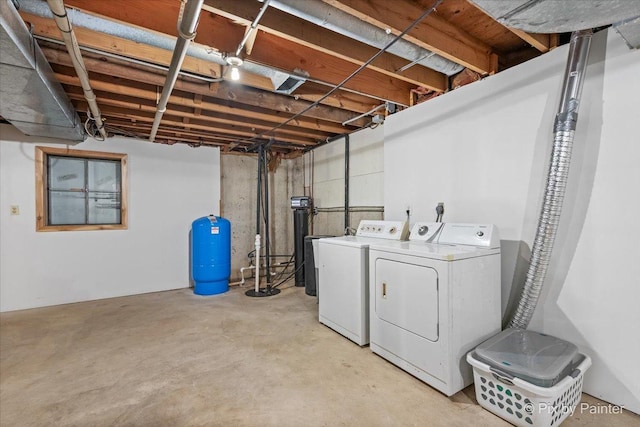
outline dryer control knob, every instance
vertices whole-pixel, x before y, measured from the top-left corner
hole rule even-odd
[[[419,227],[418,232],[418,234],[421,236],[425,236],[423,235],[427,234],[429,228],[426,225],[424,226]]]
[[[485,236],[483,235],[485,234],[481,231],[479,231],[475,234],[479,237]]]

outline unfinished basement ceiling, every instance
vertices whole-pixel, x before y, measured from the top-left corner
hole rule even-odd
[[[378,52],[380,44],[400,33],[434,3],[429,0],[272,0],[241,54],[240,80],[233,82],[223,57],[233,54],[264,3],[256,0],[205,0],[195,39],[190,48],[162,119],[156,138],[157,143],[220,146],[223,152],[245,152],[261,142],[272,141],[271,150],[284,156],[296,156],[334,136],[372,125],[373,114],[384,114],[385,103],[405,108],[465,83],[495,73],[544,53],[556,46],[558,38],[555,34],[533,34],[507,28],[467,0],[446,0],[404,37],[407,52],[395,50],[383,54],[333,94],[289,123],[283,123],[306,109]],[[181,0],[64,0],[69,13],[109,135],[125,135],[148,139],[171,57],[181,5]],[[13,0],[19,7],[20,15],[29,26],[58,79],[83,120],[87,118],[87,104],[68,53],[61,43],[61,36],[44,0]],[[311,5],[326,15],[314,20],[303,9]],[[292,92],[286,85],[299,84]],[[430,69],[430,60],[439,64]],[[363,34],[354,34],[361,26]]]

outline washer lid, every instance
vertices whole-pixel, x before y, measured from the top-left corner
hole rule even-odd
[[[371,243],[381,240],[367,237],[353,236],[340,236],[338,237],[323,238],[319,239],[319,243],[346,246],[354,247],[359,248],[368,248]]]

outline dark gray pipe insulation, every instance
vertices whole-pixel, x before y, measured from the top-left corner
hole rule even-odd
[[[265,233],[264,231],[265,240],[266,274],[267,289],[271,289],[270,254],[270,232],[269,209],[269,173],[268,166],[267,151],[264,146],[261,146],[261,155],[263,164],[264,182],[264,199]]]
[[[345,134],[345,167],[344,190],[344,224],[345,234],[347,234],[350,226],[349,203],[349,184],[350,162],[349,156],[350,150],[350,143],[349,134]]]

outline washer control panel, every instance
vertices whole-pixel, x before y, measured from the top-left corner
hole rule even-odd
[[[452,223],[446,223],[442,228],[437,243],[441,244],[456,245],[462,245],[477,246],[487,248],[500,248],[500,240],[498,230],[496,226],[492,224],[474,224]]]
[[[356,234],[356,236],[377,238],[391,240],[407,240],[408,232],[408,227],[405,221],[366,220],[365,220],[362,220],[359,225]]]

